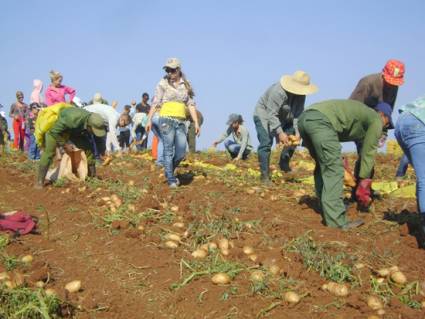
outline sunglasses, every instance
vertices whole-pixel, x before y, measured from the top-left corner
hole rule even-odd
[[[177,69],[167,68],[166,67],[165,72],[168,74],[173,74],[177,72]]]

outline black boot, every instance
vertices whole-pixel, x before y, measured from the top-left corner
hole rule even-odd
[[[420,216],[419,222],[418,237],[417,236],[418,245],[420,248],[425,249],[425,213],[421,213]]]
[[[44,186],[45,177],[46,177],[48,170],[49,167],[47,166],[39,166],[37,180],[35,186],[36,189],[42,189]]]
[[[95,176],[96,178],[96,168],[95,164],[90,164],[92,165],[88,165],[88,177],[94,178]]]

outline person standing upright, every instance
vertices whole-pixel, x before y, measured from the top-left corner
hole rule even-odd
[[[25,122],[28,110],[28,105],[24,101],[24,95],[22,91],[16,91],[16,97],[17,101],[11,105],[9,115],[13,122],[12,121],[14,136],[14,143],[13,145],[14,149],[18,149],[23,151],[25,146]]]
[[[261,175],[261,181],[266,184],[270,184],[270,175],[269,170],[271,150],[275,136],[280,143],[287,146],[282,151],[280,158],[280,169],[286,172],[290,171],[289,162],[295,150],[295,147],[288,147],[289,139],[288,135],[295,135],[299,136],[297,125],[298,118],[304,110],[306,96],[314,93],[318,91],[318,87],[310,82],[310,76],[303,71],[298,71],[291,75],[283,75],[279,82],[272,85],[261,97],[257,103],[254,113],[254,121],[256,128],[258,139],[260,143],[258,147],[258,157],[260,165]]]
[[[36,103],[40,106],[42,106],[44,104],[44,100],[42,96],[43,84],[43,82],[42,81],[38,79],[34,79],[33,82],[33,90],[30,97],[30,104],[32,103]]]
[[[46,90],[45,95],[45,102],[47,106],[62,102],[66,102],[66,95],[69,95],[69,102],[71,102],[75,96],[76,92],[73,88],[63,85],[62,86],[63,76],[59,72],[51,70],[50,75],[51,83]]]
[[[149,94],[145,92],[145,93],[142,94],[142,98],[141,102],[136,105],[136,112],[143,113],[147,116],[150,112],[151,106],[148,102],[149,102]],[[146,136],[142,143],[136,147],[140,150],[143,149],[147,149],[148,141],[148,136],[146,135]],[[137,130],[138,130],[138,134],[142,137],[146,134],[145,128],[144,126],[139,126]],[[139,117],[140,119],[140,114]]]
[[[178,187],[180,183],[175,174],[175,170],[186,154],[187,143],[186,120],[186,108],[187,106],[194,123],[196,135],[199,135],[200,129],[196,112],[196,105],[193,99],[194,92],[190,83],[186,78],[182,71],[180,61],[176,58],[169,58],[163,68],[167,74],[161,79],[156,88],[152,107],[148,117],[148,122],[145,129],[149,132],[152,126],[152,118],[157,108],[160,109],[159,114],[159,128],[164,148],[164,162],[165,173],[169,187],[174,188]]]

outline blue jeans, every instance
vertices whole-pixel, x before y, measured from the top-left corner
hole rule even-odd
[[[143,137],[146,133],[145,128],[141,126],[140,126],[135,130],[136,136],[136,140],[137,142],[141,141]],[[146,149],[147,136],[146,139],[141,143],[136,144],[136,149],[139,151]]]
[[[399,144],[403,150],[414,169],[416,174],[416,193],[418,206],[420,213],[425,214],[425,160],[424,162],[425,154],[425,124],[413,115],[410,113],[406,112],[401,114],[396,125],[395,131],[395,135]]]
[[[155,113],[152,118],[152,131],[157,138],[159,139],[158,148],[158,154],[157,158],[156,163],[158,166],[164,166],[163,147],[162,139],[161,134],[159,127],[159,117],[158,113]]]
[[[34,160],[39,160],[40,158],[40,150],[36,142],[36,140],[34,134],[31,134],[29,137],[29,147],[28,151],[29,159]]]
[[[396,172],[396,177],[404,177],[406,174],[408,168],[409,162],[409,161],[406,155],[404,153],[400,160],[398,168]]]
[[[163,153],[165,173],[169,186],[174,183],[177,183],[177,179],[174,175],[175,168],[176,168],[186,155],[187,142],[186,131],[186,126],[184,121],[180,121],[175,119],[164,117],[159,117],[159,126],[163,144]]]
[[[264,176],[269,174],[269,169],[271,150],[275,136],[275,134],[268,129],[264,127],[260,119],[256,116],[254,116],[254,121],[256,129],[259,142],[258,151],[258,156],[260,167],[261,172]],[[295,147],[286,147],[282,150],[279,163],[281,170],[285,171],[289,171],[289,162],[293,155],[295,151]],[[295,130],[292,124],[290,125],[282,126],[283,131],[287,134],[294,134]]]
[[[227,140],[224,145],[225,145],[226,150],[228,151],[232,158],[236,158],[238,155],[240,151],[241,145],[231,140]],[[247,159],[248,155],[250,154],[250,150],[246,149],[245,150],[242,155],[242,159],[244,160]]]

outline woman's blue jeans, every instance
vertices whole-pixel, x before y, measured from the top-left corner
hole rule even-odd
[[[418,206],[420,213],[425,214],[425,135],[425,124],[409,112],[405,112],[400,115],[395,129],[395,135],[399,144],[403,150],[414,169],[416,174],[416,193]]]
[[[158,148],[158,154],[157,158],[156,163],[158,166],[164,166],[163,150],[163,146],[162,139],[159,127],[159,114],[157,113],[155,113],[152,118],[152,128],[151,128],[154,135],[159,139]]]
[[[167,180],[169,185],[177,183],[177,179],[174,175],[175,169],[184,158],[186,154],[187,142],[186,131],[186,127],[185,122],[179,120],[166,117],[159,117],[159,128],[163,145],[163,154],[165,173]]]

